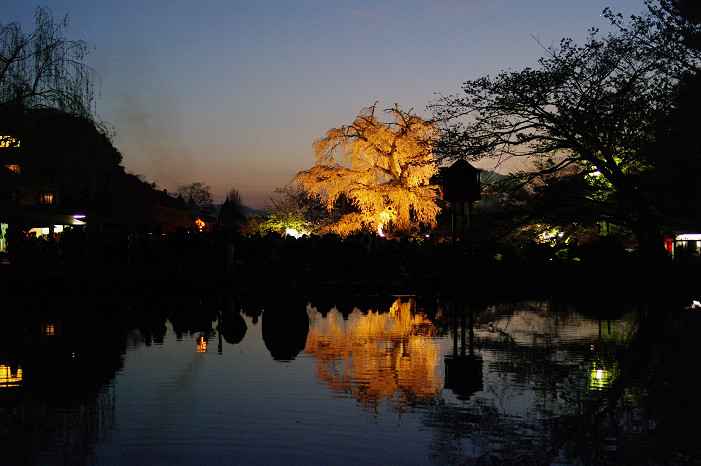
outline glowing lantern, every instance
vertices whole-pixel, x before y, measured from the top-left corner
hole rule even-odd
[[[203,221],[199,218],[198,217],[195,221],[196,226],[197,225],[199,233],[200,232],[202,232],[204,227],[206,225],[204,221]]]

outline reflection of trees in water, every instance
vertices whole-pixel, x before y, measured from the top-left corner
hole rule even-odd
[[[433,463],[440,464],[552,464],[553,455],[546,436],[542,435],[542,430],[531,422],[525,421],[503,414],[491,400],[476,397],[468,404],[458,406],[450,404],[442,400],[424,420],[425,425],[435,431],[434,439],[429,448],[429,457]]]
[[[122,367],[125,348],[126,322],[123,302],[108,293],[83,293],[78,295],[56,291],[41,299],[29,299],[15,309],[23,311],[10,315],[4,312],[0,323],[0,362],[5,360],[22,367],[22,380],[19,386],[0,389],[0,445],[4,445],[0,462],[10,464],[76,464],[87,463],[96,444],[107,437],[114,425],[114,411],[116,396],[112,382],[116,373]]]
[[[207,336],[213,333],[212,325],[221,311],[229,315],[229,304],[221,295],[166,287],[134,291],[106,285],[89,292],[76,293],[74,287],[56,288],[40,297],[30,292],[4,297],[7,308],[19,311],[0,313],[0,364],[9,366],[15,375],[21,366],[23,379],[19,387],[0,388],[0,445],[7,446],[0,455],[0,464],[89,464],[94,447],[110,435],[115,423],[114,414],[117,394],[113,384],[114,376],[122,367],[126,349],[163,343],[170,321],[176,338],[202,332]]]
[[[324,317],[313,310],[311,324],[305,352],[314,356],[317,362],[317,376],[326,382],[332,390],[348,394],[361,401],[368,407],[376,407],[381,403],[391,403],[395,408],[437,398],[443,383],[440,372],[440,356],[438,346],[432,339],[436,330],[424,314],[415,312],[415,299],[402,300],[397,298],[387,312],[381,310],[364,313],[356,309],[344,318],[337,310],[332,310]]]
[[[294,359],[305,347],[309,330],[309,318],[304,308],[279,308],[271,307],[263,311],[262,320],[262,337],[265,344],[274,360],[281,361],[289,361]]]
[[[239,322],[234,321],[238,313],[234,298],[225,294],[216,292],[212,293],[182,289],[161,288],[146,292],[136,293],[128,297],[128,310],[134,326],[138,329],[138,333],[130,332],[128,338],[130,347],[137,347],[141,345],[162,344],[166,335],[167,329],[166,322],[170,322],[176,338],[181,339],[185,334],[194,335],[203,334],[207,340],[215,334],[214,323],[226,316],[228,323],[223,328],[232,340],[237,340],[242,332]]]
[[[3,433],[8,431],[8,438],[0,433],[0,444],[4,445],[0,462],[6,464],[88,464],[95,446],[108,438],[115,424],[114,413],[116,398],[114,386],[110,385],[97,392],[93,399],[80,404],[57,405],[53,403],[34,399],[32,402],[12,403],[10,407],[3,403],[0,418]]]
[[[240,313],[233,310],[219,315],[217,330],[227,343],[232,344],[237,344],[241,342],[245,336],[247,331],[247,325]]]
[[[484,389],[463,402],[445,397],[423,421],[436,431],[431,453],[432,460],[437,462],[520,463],[546,464],[573,461],[601,463],[617,457],[615,442],[622,423],[634,423],[634,410],[626,409],[611,416],[602,413],[608,402],[606,396],[609,390],[592,391],[589,384],[592,361],[610,361],[631,337],[633,327],[630,323],[616,322],[609,326],[577,314],[573,308],[554,307],[547,303],[530,303],[503,306],[493,306],[478,314],[475,325],[476,351],[485,359]]]
[[[617,433],[642,455],[647,455],[651,462],[666,463],[701,463],[701,399],[698,394],[701,383],[701,372],[698,367],[701,356],[701,345],[698,338],[701,333],[701,315],[697,309],[678,309],[658,300],[650,300],[642,306],[638,315],[638,330],[625,350],[620,355],[621,376],[613,383],[606,407],[602,412],[612,424],[612,430]],[[626,422],[612,423],[622,419]]]

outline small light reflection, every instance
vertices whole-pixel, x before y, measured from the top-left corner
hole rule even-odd
[[[46,336],[50,337],[55,336],[55,328],[54,324],[47,324],[43,325],[43,330],[42,332],[44,336]]]
[[[17,139],[11,136],[5,135],[0,135],[0,148],[20,147],[20,141]]]
[[[0,388],[20,386],[23,380],[23,376],[21,367],[18,368],[14,375],[13,375],[11,367],[6,365],[0,365]]]
[[[203,333],[199,338],[197,344],[197,352],[200,353],[205,353],[207,348],[207,342]]]
[[[610,387],[616,377],[617,373],[615,367],[611,368],[604,367],[599,363],[593,363],[589,376],[589,390],[602,390]]]

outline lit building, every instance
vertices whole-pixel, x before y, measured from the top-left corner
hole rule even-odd
[[[0,252],[6,252],[13,232],[17,234],[33,231],[38,236],[61,232],[65,226],[82,225],[86,222],[83,212],[65,203],[62,195],[65,187],[74,183],[82,174],[76,173],[72,180],[65,172],[81,162],[74,152],[86,152],[65,147],[65,141],[51,141],[51,136],[44,134],[43,128],[49,127],[55,121],[59,131],[66,127],[66,132],[76,126],[79,133],[85,132],[85,123],[78,119],[60,114],[56,111],[45,109],[26,112],[22,109],[2,107],[0,114]],[[80,193],[72,195],[80,198]]]
[[[673,242],[673,247],[671,251],[674,257],[697,257],[701,256],[701,234],[697,233],[684,233],[676,236]]]
[[[154,209],[152,217],[152,229],[157,226],[164,233],[172,231],[179,227],[189,230],[200,232],[210,230],[217,224],[217,218],[205,211],[185,201],[181,196],[173,197],[165,190],[153,190],[152,194],[153,198]]]

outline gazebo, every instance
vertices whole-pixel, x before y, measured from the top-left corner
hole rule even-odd
[[[442,168],[441,173],[442,177],[443,199],[451,203],[452,218],[451,221],[453,238],[458,238],[462,239],[469,237],[473,204],[481,199],[481,193],[480,170],[473,166],[464,159],[460,159],[448,167]]]

